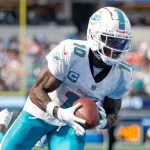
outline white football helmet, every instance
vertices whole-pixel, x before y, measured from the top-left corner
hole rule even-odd
[[[95,55],[98,59],[102,59],[105,64],[111,65],[115,64],[121,61],[122,60],[121,55],[122,53],[127,51],[130,50],[131,46],[131,40],[132,38],[130,21],[124,12],[117,8],[111,7],[106,7],[102,8],[97,11],[90,17],[87,32],[87,39],[89,42],[91,50],[93,51]]]

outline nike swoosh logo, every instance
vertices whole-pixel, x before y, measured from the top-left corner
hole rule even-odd
[[[65,50],[64,48],[64,55],[67,55],[68,51],[67,53]]]

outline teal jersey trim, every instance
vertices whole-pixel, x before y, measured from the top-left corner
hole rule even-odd
[[[121,63],[129,67],[130,68],[132,68],[132,66],[128,63],[124,61],[121,61]]]
[[[119,29],[121,30],[125,30],[125,23],[123,14],[120,9],[116,8],[115,8],[117,12],[119,19]]]

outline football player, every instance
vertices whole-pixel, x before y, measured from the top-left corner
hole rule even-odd
[[[98,128],[106,129],[112,126],[116,120],[121,104],[121,99],[125,93],[129,88],[131,84],[131,74],[132,70],[129,64],[122,60],[122,55],[130,49],[132,36],[130,23],[125,13],[118,8],[110,7],[105,7],[97,11],[90,17],[87,32],[87,41],[75,40],[67,40],[63,41],[46,56],[48,63],[48,67],[43,69],[38,76],[36,81],[32,87],[26,103],[21,113],[15,122],[11,127],[3,139],[2,144],[2,150],[30,150],[40,138],[46,135],[49,149],[52,150],[72,150],[72,147],[77,150],[83,150],[85,145],[85,129],[78,123],[85,123],[85,120],[75,117],[74,112],[82,105],[79,103],[72,107],[72,104],[80,97],[87,97],[96,102],[99,101],[103,101],[103,109],[101,108],[100,114],[102,119],[99,122]]]

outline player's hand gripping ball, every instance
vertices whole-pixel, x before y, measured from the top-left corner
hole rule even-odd
[[[98,126],[99,124],[99,120],[101,119],[100,117],[99,110],[97,106],[94,101],[87,98],[80,98],[72,105],[78,104],[76,103],[80,103],[83,105],[80,108],[75,111],[75,116],[76,116],[85,120],[86,122],[85,124],[81,124],[84,129],[92,129]]]

